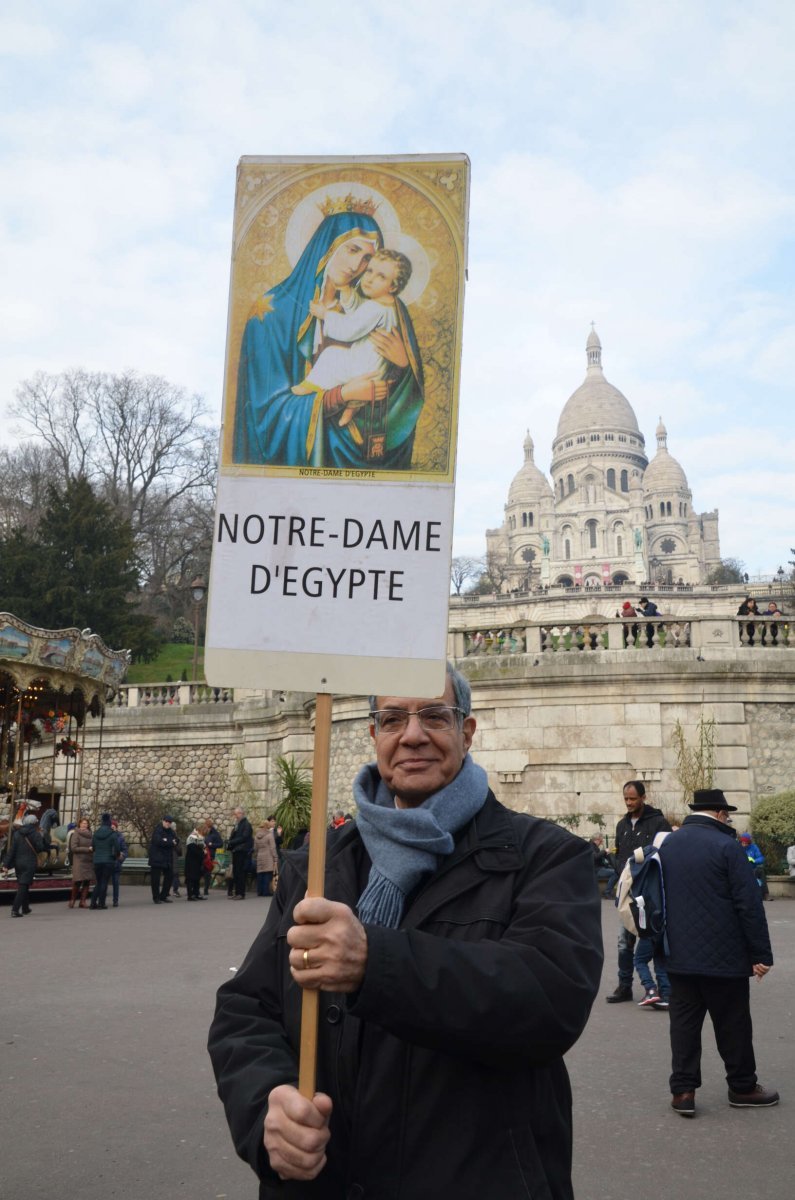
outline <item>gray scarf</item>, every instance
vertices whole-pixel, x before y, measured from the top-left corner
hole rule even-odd
[[[417,808],[397,809],[392,794],[379,775],[376,764],[369,764],[362,768],[354,781],[353,790],[358,809],[357,826],[372,861],[368,882],[358,902],[358,913],[362,922],[396,929],[400,924],[407,895],[429,874],[437,868],[440,857],[449,855],[454,849],[453,835],[470,821],[482,807],[488,794],[487,774],[467,754],[457,776]]]

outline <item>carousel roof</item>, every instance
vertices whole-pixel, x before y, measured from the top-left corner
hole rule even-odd
[[[0,613],[0,694],[15,690],[20,695],[35,692],[43,704],[49,703],[48,697],[57,698],[62,705],[71,698],[74,715],[80,717],[87,710],[97,713],[123,680],[130,662],[129,650],[115,651],[108,648],[99,636],[88,629],[81,631],[74,628],[54,630],[37,628],[8,613]]]

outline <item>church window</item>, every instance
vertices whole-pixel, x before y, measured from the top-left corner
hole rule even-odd
[[[670,516],[672,515],[672,506],[670,501],[666,502],[666,507],[667,515]]]
[[[624,442],[624,444],[627,440],[626,435],[618,435],[618,438],[619,442]]]
[[[623,540],[620,534],[616,539],[616,553],[619,558],[623,555]]]
[[[660,549],[666,554],[672,554],[676,549],[676,541],[670,538],[665,538],[660,544]]]
[[[563,499],[565,494],[564,487],[564,481],[561,476],[558,483],[559,489],[559,496],[561,500]]]
[[[595,520],[586,521],[586,528],[589,548],[594,549],[597,547],[597,523]]]
[[[565,447],[568,448],[572,446],[573,445],[573,441],[572,439],[568,439],[565,443]]]
[[[660,505],[660,516],[663,517],[665,516],[665,504],[661,500]]]
[[[622,470],[620,478],[621,492],[628,492],[629,488],[628,478],[628,474],[626,470]]]
[[[571,543],[569,539],[564,540],[564,560],[571,560]]]
[[[569,473],[567,480],[568,494],[571,495],[575,490],[575,483],[573,475]]]
[[[616,482],[616,476],[614,468],[609,468],[606,475],[607,483],[607,487],[615,492]]]
[[[593,442],[597,442],[600,440],[600,436],[597,434],[591,434],[589,439]]]
[[[580,444],[584,444],[587,442],[587,438],[583,435],[577,437],[577,443]]]
[[[532,512],[529,512],[526,514],[527,518],[527,525],[532,528],[534,523],[534,516]]]
[[[527,522],[527,517],[526,513],[522,513],[522,526],[526,528]]]
[[[607,433],[606,435],[605,433],[605,441],[613,441],[615,436],[611,433]]]

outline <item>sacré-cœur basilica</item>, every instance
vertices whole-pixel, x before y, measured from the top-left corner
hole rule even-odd
[[[511,483],[502,527],[486,530],[487,560],[505,590],[554,586],[583,588],[631,582],[638,586],[650,583],[701,584],[720,560],[717,512],[697,514],[684,470],[667,449],[667,431],[661,420],[656,430],[657,452],[649,463],[635,413],[627,398],[604,377],[600,339],[593,330],[586,341],[587,369],[585,379],[564,405],[552,446],[551,483],[534,462],[534,444],[529,432],[524,442],[524,463]]]

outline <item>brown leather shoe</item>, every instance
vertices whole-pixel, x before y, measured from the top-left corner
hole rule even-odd
[[[779,1103],[779,1093],[765,1088],[761,1085],[757,1084],[755,1088],[746,1093],[739,1093],[729,1089],[728,1096],[730,1106],[737,1108],[745,1108],[772,1107]]]
[[[691,1091],[673,1095],[671,1102],[671,1108],[681,1116],[691,1118],[695,1117],[695,1092]]]

